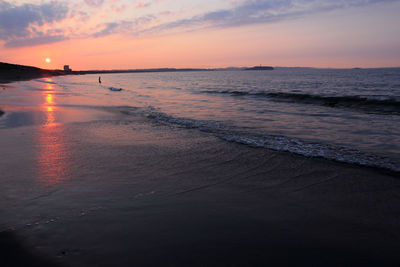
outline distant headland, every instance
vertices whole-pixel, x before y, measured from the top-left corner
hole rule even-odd
[[[15,81],[20,81],[53,76],[68,75],[102,74],[115,73],[133,73],[156,72],[177,72],[200,71],[212,71],[235,70],[272,70],[275,68],[268,66],[262,66],[235,68],[237,67],[223,68],[211,68],[207,69],[203,68],[163,68],[141,69],[112,70],[96,70],[74,71],[70,69],[68,65],[64,66],[64,70],[59,69],[53,70],[37,68],[37,67],[13,64],[0,62],[0,83],[7,83]]]
[[[253,66],[255,67],[245,68],[245,70],[274,70],[274,68],[270,66]]]
[[[0,83],[6,83],[14,81],[27,80],[37,78],[47,77],[52,76],[65,75],[65,72],[61,70],[48,70],[30,66],[19,65],[0,62]]]

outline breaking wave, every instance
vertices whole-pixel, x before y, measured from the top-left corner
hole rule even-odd
[[[263,98],[267,98],[272,101],[288,102],[292,103],[311,104],[331,107],[336,108],[348,108],[366,111],[369,112],[387,114],[393,114],[400,115],[400,101],[393,97],[377,97],[377,98],[361,96],[326,96],[306,94],[296,93],[274,92],[253,92],[231,91],[205,91],[205,93],[218,94],[227,94],[233,96],[250,96]]]
[[[400,173],[400,164],[388,158],[372,154],[359,151],[354,149],[327,144],[313,143],[306,142],[296,138],[291,138],[283,136],[263,135],[256,135],[232,129],[228,126],[220,122],[216,121],[197,120],[186,118],[178,118],[159,112],[152,112],[146,117],[165,123],[172,124],[191,129],[197,129],[201,131],[211,133],[223,140],[246,145],[253,147],[258,147],[280,151],[285,151],[309,157],[318,157],[341,162],[386,169]]]

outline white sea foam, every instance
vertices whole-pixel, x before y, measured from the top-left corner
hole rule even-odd
[[[230,142],[234,142],[254,147],[259,147],[279,151],[283,151],[297,154],[309,157],[319,157],[340,162],[380,168],[391,170],[396,172],[400,172],[400,164],[395,162],[388,158],[344,147],[336,146],[328,144],[315,143],[311,143],[295,138],[291,138],[283,136],[263,135],[256,135],[240,131],[236,131],[230,127],[218,121],[213,121],[197,120],[186,118],[178,118],[159,112],[150,112],[148,117],[158,121],[181,126],[186,128],[195,129],[205,132],[211,133],[224,140]]]

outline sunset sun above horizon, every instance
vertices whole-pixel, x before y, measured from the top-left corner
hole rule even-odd
[[[45,60],[46,63],[50,63],[51,61],[51,59],[47,57]]]

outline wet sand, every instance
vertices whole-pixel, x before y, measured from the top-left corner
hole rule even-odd
[[[400,262],[400,177],[396,173],[262,149],[226,142],[206,133],[162,124],[120,108],[108,110],[110,116],[105,119],[93,110],[75,108],[75,112],[85,114],[87,119],[75,122],[57,123],[44,123],[0,129],[0,146],[2,150],[0,161],[0,196],[1,256],[7,262],[4,266],[21,266],[21,258],[39,266],[305,266],[398,266]],[[45,116],[52,116],[50,110]]]
[[[13,87],[8,85],[2,84],[0,84],[0,93],[1,91],[1,90],[5,90],[10,88],[14,88]],[[5,112],[4,111],[0,109],[0,118],[3,114],[4,115]]]

